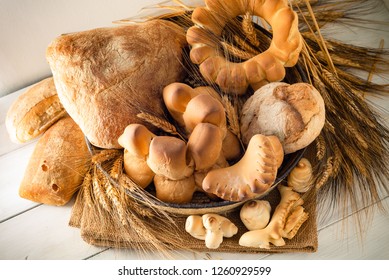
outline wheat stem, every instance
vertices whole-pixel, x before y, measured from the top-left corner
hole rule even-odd
[[[325,167],[321,175],[320,177],[319,175],[319,179],[315,185],[315,187],[317,190],[323,187],[327,182],[332,174],[333,170],[333,165],[332,160],[333,162],[333,157],[329,157],[326,162]]]
[[[242,24],[242,28],[244,33],[248,39],[250,43],[257,47],[259,46],[259,42],[257,36],[256,31],[253,24],[252,20],[252,16],[250,12],[251,11],[247,11],[243,18]]]
[[[179,136],[181,139],[185,140],[185,139],[177,130],[175,126],[165,119],[161,119],[161,118],[145,112],[137,113],[137,117],[147,122],[164,131],[170,134]]]
[[[326,44],[319,27],[317,22],[315,16],[314,12],[308,0],[305,0],[305,2],[311,17],[314,23],[315,27],[320,39],[318,42],[320,46],[325,53],[326,54],[327,62],[331,69],[334,74],[337,75],[336,73],[336,69],[331,58],[331,56],[327,48]]]

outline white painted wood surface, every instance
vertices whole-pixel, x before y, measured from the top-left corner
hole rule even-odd
[[[26,88],[0,98],[0,216],[0,260],[45,259],[63,260],[68,259],[91,259],[95,260],[108,259],[151,259],[159,258],[161,256],[143,255],[131,250],[122,250],[107,248],[99,248],[85,243],[80,236],[79,230],[68,226],[68,222],[73,201],[64,207],[56,207],[38,204],[18,197],[18,188],[28,161],[36,142],[20,145],[12,143],[8,137],[4,122],[6,113],[10,105]],[[389,214],[375,211],[374,217],[371,221],[364,239],[360,240],[358,234],[354,231],[353,220],[355,213],[344,219],[336,217],[330,217],[324,221],[319,221],[319,247],[317,253],[263,254],[238,254],[214,253],[214,252],[194,254],[183,251],[177,258],[186,259],[294,259],[389,259]],[[389,100],[387,98],[374,100],[383,108],[383,116],[385,120],[389,120]],[[389,197],[384,197],[382,202],[389,210]],[[369,38],[369,42],[360,41],[365,44],[372,44]],[[389,44],[388,31],[385,35]],[[342,231],[347,224],[347,231]],[[371,205],[372,209],[377,207]],[[378,36],[382,36],[381,32]],[[359,39],[363,39],[363,35]]]

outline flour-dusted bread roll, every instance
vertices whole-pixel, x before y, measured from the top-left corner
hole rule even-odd
[[[83,133],[74,121],[69,116],[61,119],[47,130],[38,141],[29,161],[19,188],[19,194],[21,197],[35,202],[58,206],[65,205],[72,197],[74,193],[78,190],[89,167],[90,161],[90,155]]]
[[[164,109],[162,91],[165,86],[181,79],[183,74],[182,59],[182,49],[186,43],[184,30],[173,23],[161,20],[152,20],[147,22],[106,28],[102,28],[64,35],[57,38],[48,46],[46,56],[52,71],[60,100],[69,114],[80,127],[91,143],[102,148],[121,148],[117,140],[129,123],[143,123],[137,116],[140,111],[148,112],[160,117],[164,115]],[[156,128],[144,122],[154,133]]]
[[[247,144],[254,134],[274,135],[278,137],[282,143],[285,154],[291,153],[301,149],[307,146],[320,134],[325,122],[325,109],[324,102],[319,92],[312,86],[306,83],[298,83],[290,85],[286,83],[279,82],[275,82],[264,86],[258,90],[247,100],[242,109],[241,118],[241,130],[243,142]]]
[[[12,104],[7,112],[6,119],[6,127],[11,140],[16,143],[22,143],[27,142],[39,136],[47,130],[52,125],[61,118],[67,114],[58,97],[54,83],[53,78],[51,77],[43,80],[35,84],[20,95]]]

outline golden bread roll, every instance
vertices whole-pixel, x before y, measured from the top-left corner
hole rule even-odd
[[[199,65],[201,74],[206,79],[217,84],[223,91],[239,94],[244,94],[250,85],[255,91],[261,86],[269,82],[280,81],[285,77],[285,67],[290,67],[296,65],[302,46],[302,39],[298,27],[298,16],[289,6],[288,1],[284,0],[233,0],[229,1],[215,0],[205,0],[205,7],[197,7],[192,14],[192,21],[196,24],[189,28],[186,35],[188,43],[192,46],[190,56],[192,62]],[[263,52],[241,63],[230,62],[218,46],[226,23],[240,15],[244,15],[248,13],[263,18],[272,28],[272,41],[269,48]]]
[[[35,202],[59,206],[64,205],[70,200],[81,184],[90,164],[90,154],[87,147],[83,133],[74,121],[69,117],[64,117],[48,129],[38,141],[28,164],[22,181],[19,188],[19,194],[21,197]]]
[[[125,129],[123,133],[118,140],[119,144],[124,148],[124,160],[123,165],[125,173],[137,184],[143,188],[146,188],[153,180],[155,173],[151,170],[146,161],[147,157],[149,153],[149,148],[152,138],[156,136],[152,133],[144,126],[140,124],[129,124]]]
[[[22,143],[27,142],[39,136],[53,124],[67,114],[58,97],[53,78],[51,77],[43,80],[35,84],[19,96],[13,103],[7,112],[6,121],[6,127],[11,140],[16,143]]]
[[[156,133],[158,129],[136,116],[141,112],[151,113],[157,117],[163,118],[165,114],[162,91],[165,86],[182,78],[184,71],[182,64],[182,48],[186,45],[185,34],[184,30],[174,23],[162,20],[152,20],[143,23],[96,29],[64,35],[57,38],[47,47],[46,56],[52,71],[60,100],[69,114],[75,121],[93,145],[106,149],[121,148],[117,140],[129,123],[139,123],[143,124]]]
[[[279,140],[276,136],[268,136],[257,134],[251,138],[245,153],[243,157],[235,164],[224,168],[214,169],[210,171],[205,177],[202,183],[202,187],[204,191],[211,193],[225,200],[232,201],[243,201],[257,197],[262,194],[266,193],[276,180],[278,169],[283,161],[283,153],[282,146]]]
[[[193,175],[177,180],[172,180],[162,175],[155,175],[154,179],[154,183],[156,191],[156,197],[162,201],[169,203],[173,203],[180,204],[188,203],[192,200],[194,192],[196,191],[195,181]]]

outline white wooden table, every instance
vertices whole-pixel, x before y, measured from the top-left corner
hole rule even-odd
[[[0,256],[0,260],[44,259],[64,260],[69,259],[75,260],[90,259],[98,260],[107,259],[123,259],[158,258],[151,255],[141,255],[131,250],[122,250],[94,247],[84,242],[80,236],[79,230],[68,226],[71,209],[73,201],[64,207],[57,207],[38,204],[18,197],[18,189],[26,166],[36,142],[20,145],[10,142],[4,123],[7,110],[16,97],[27,89],[23,88],[0,99]],[[344,218],[331,216],[324,220],[318,220],[319,247],[317,253],[263,254],[231,254],[210,252],[193,255],[192,253],[183,252],[181,258],[187,259],[285,259],[389,259],[389,214],[374,210],[375,214],[363,239],[360,239],[353,225],[355,212]],[[372,34],[375,32],[368,32],[361,36],[350,35],[350,41],[354,43],[359,40],[364,40],[364,43],[376,47],[382,36],[386,36],[386,46],[389,46],[389,38],[388,33]],[[389,117],[389,98],[376,101],[386,110],[383,117],[387,121]],[[389,197],[382,198],[382,202],[389,210]]]

